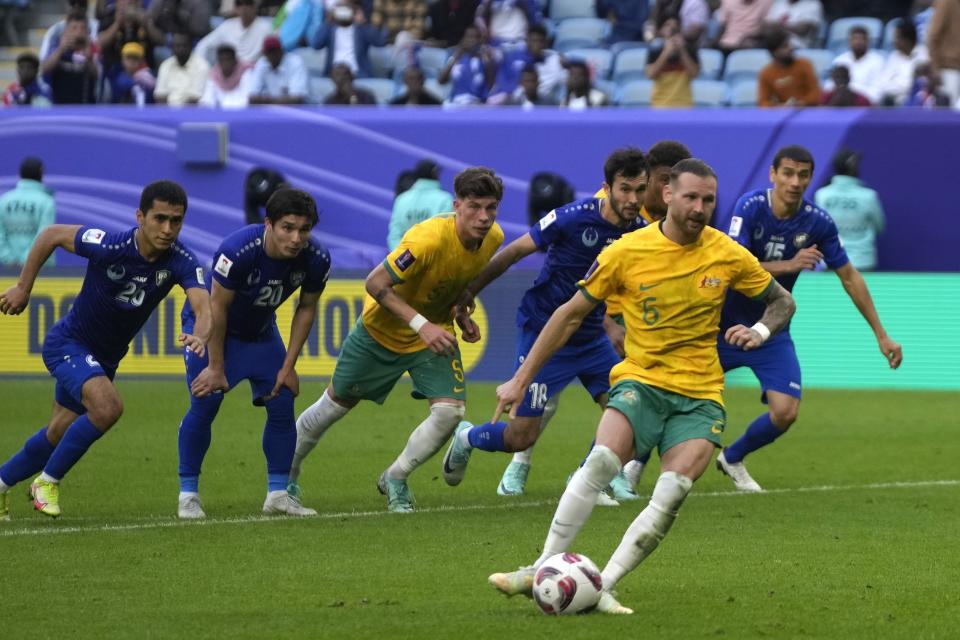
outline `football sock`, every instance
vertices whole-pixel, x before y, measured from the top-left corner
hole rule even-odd
[[[61,440],[51,455],[44,469],[44,475],[56,481],[61,480],[66,474],[80,459],[92,445],[96,441],[104,434],[90,422],[86,415],[81,415],[69,426]]]
[[[501,422],[493,423],[488,422],[475,426],[465,431],[466,442],[470,447],[486,451],[505,451],[504,444],[504,432],[508,425],[506,422]]]
[[[278,395],[266,403],[267,417],[262,440],[262,446],[267,464],[269,491],[286,491],[297,440],[297,434],[294,413],[294,398],[290,389],[282,387]]]
[[[640,460],[635,459],[628,462],[623,468],[623,473],[631,487],[636,487],[645,467],[646,461],[641,462]],[[650,459],[648,455],[646,459]]]
[[[211,442],[211,428],[225,394],[219,393],[200,398],[191,395],[191,404],[180,425],[178,436],[180,491],[197,493],[202,464]]]
[[[395,480],[405,480],[412,471],[435,454],[446,443],[454,429],[464,416],[464,407],[448,403],[438,402],[431,405],[430,414],[409,436],[406,446],[397,458],[386,471],[386,477]]]
[[[771,443],[785,433],[776,427],[771,420],[769,412],[765,412],[756,418],[748,427],[744,434],[731,445],[724,449],[724,456],[728,463],[739,463],[750,453],[759,449]]]
[[[541,556],[533,566],[537,567],[549,557],[566,551],[578,532],[590,515],[595,505],[597,496],[619,472],[621,467],[619,459],[610,449],[604,446],[597,446],[590,452],[584,465],[576,472],[563,493],[550,526]]]
[[[22,449],[0,467],[0,483],[8,488],[13,486],[19,482],[32,477],[43,469],[56,447],[47,439],[47,427],[44,426],[27,439]],[[4,487],[0,487],[0,491],[5,491]]]
[[[551,419],[552,419],[556,412],[558,404],[559,395],[555,395],[548,399],[541,417],[539,428],[539,432],[542,433]],[[533,450],[535,445],[531,445],[528,449],[514,453],[513,462],[525,464],[531,464]]]
[[[637,566],[654,551],[671,527],[683,502],[693,485],[692,480],[680,474],[668,471],[663,473],[659,477],[648,505],[630,525],[602,573],[604,589],[611,590],[621,578]]]
[[[329,427],[348,413],[350,409],[338,404],[330,397],[325,389],[319,399],[299,416],[296,422],[296,444],[289,475],[290,482],[298,481],[303,461],[316,446],[320,439]]]

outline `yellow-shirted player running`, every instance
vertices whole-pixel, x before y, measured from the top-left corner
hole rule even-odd
[[[752,350],[786,325],[795,308],[792,297],[760,265],[756,258],[722,233],[707,226],[716,203],[717,181],[714,171],[699,159],[686,159],[674,166],[664,196],[669,208],[665,220],[626,235],[605,249],[580,285],[580,291],[553,314],[514,378],[497,388],[497,416],[508,407],[516,407],[537,370],[577,327],[580,321],[596,304],[614,294],[620,297],[626,327],[625,360],[611,371],[610,400],[597,428],[596,445],[568,485],[557,508],[540,556],[532,566],[490,576],[490,583],[506,594],[530,594],[534,570],[550,556],[566,551],[592,511],[597,495],[621,469],[621,464],[657,448],[661,459],[661,472],[648,505],[632,523],[602,573],[604,589],[597,610],[624,615],[633,611],[619,604],[610,591],[622,577],[646,558],[666,535],[693,483],[710,464],[724,428],[725,415],[722,403],[723,378],[715,343],[725,293],[729,287],[767,303],[764,315],[753,327],[732,326],[725,335],[727,342]]]
[[[464,170],[455,178],[455,212],[427,220],[409,229],[397,247],[366,278],[367,299],[360,319],[348,336],[340,352],[330,386],[297,420],[297,442],[288,491],[293,495],[300,495],[299,476],[303,461],[329,427],[364,398],[382,404],[403,373],[408,371],[413,381],[415,397],[427,398],[430,404],[430,415],[412,432],[400,456],[381,474],[377,487],[387,498],[390,512],[410,512],[414,507],[406,477],[443,446],[464,415],[466,388],[461,357],[454,330],[452,309],[465,286],[482,270],[504,240],[504,233],[495,220],[503,192],[502,182],[492,170],[480,167]],[[476,342],[480,337],[477,325],[467,317],[459,318],[464,341]]]

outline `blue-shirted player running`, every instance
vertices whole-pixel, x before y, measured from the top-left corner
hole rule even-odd
[[[576,293],[576,283],[583,278],[604,247],[640,225],[638,219],[648,179],[648,166],[642,150],[629,147],[613,151],[604,164],[605,198],[593,197],[573,202],[550,212],[526,233],[498,253],[466,290],[474,296],[516,262],[539,249],[547,249],[546,261],[532,287],[525,293],[517,313],[518,335],[516,368],[520,365],[552,313]],[[574,378],[578,378],[594,400],[603,407],[606,403],[610,371],[621,359],[604,331],[604,305],[597,305],[565,345],[554,355],[529,386],[524,401],[511,421],[479,424],[461,423],[444,457],[442,474],[449,485],[461,483],[472,450],[512,452],[524,451],[535,443],[541,431],[541,419],[548,400],[563,390]]]
[[[42,470],[31,486],[34,508],[54,518],[60,514],[59,482],[96,440],[117,422],[124,407],[112,380],[128,345],[175,283],[185,290],[188,300],[201,312],[193,334],[182,333],[179,338],[189,351],[202,355],[210,324],[209,297],[204,286],[203,270],[192,253],[177,241],[187,208],[187,197],[181,186],[169,181],[153,182],[143,190],[136,216],[138,227],[115,234],[80,225],[51,225],[38,236],[21,271],[19,282],[0,296],[0,313],[19,315],[26,307],[39,270],[57,246],[89,260],[82,287],[69,312],[46,334],[42,354],[45,366],[56,380],[54,408],[49,422],[25,442],[24,448],[0,467],[0,520],[9,517],[8,489]]]
[[[838,275],[845,290],[875,334],[880,350],[892,368],[898,368],[902,360],[902,348],[885,333],[863,277],[850,263],[839,239],[836,225],[827,213],[802,196],[812,180],[814,161],[808,150],[799,146],[786,146],[776,153],[769,173],[773,188],[748,192],[739,199],[728,219],[718,220],[716,225],[753,253],[785,289],[791,291],[801,271],[815,268],[821,259]],[[724,371],[748,366],[760,381],[763,400],[770,409],[754,420],[739,439],[720,453],[716,467],[731,477],[738,490],[755,492],[763,490],[747,471],[743,463],[745,456],[771,443],[785,433],[796,420],[801,397],[801,371],[788,327],[753,351],[744,351],[721,340],[718,344],[719,358]],[[731,291],[723,308],[720,336],[730,327],[739,324],[754,326],[763,313],[763,305]]]
[[[246,378],[252,387],[254,405],[265,406],[267,414],[262,443],[267,463],[268,491],[263,507],[263,513],[302,516],[317,515],[315,510],[303,507],[297,498],[287,494],[287,484],[296,442],[294,398],[300,390],[295,364],[316,318],[318,301],[330,272],[330,253],[309,235],[319,219],[314,198],[300,190],[285,188],[274,193],[267,202],[265,223],[245,227],[227,237],[214,255],[211,290],[212,328],[206,357],[191,353],[185,355],[188,387],[192,390],[191,405],[180,426],[179,445],[180,451],[178,517],[186,519],[205,518],[198,490],[202,462],[211,442],[211,427],[227,391]],[[276,323],[275,310],[300,287],[301,291],[292,322],[288,348],[285,349]],[[184,332],[193,325],[194,315],[188,303],[183,310]]]

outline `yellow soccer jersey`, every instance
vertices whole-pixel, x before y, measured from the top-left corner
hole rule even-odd
[[[394,291],[411,306],[431,322],[455,332],[450,310],[464,288],[486,265],[502,243],[505,235],[498,224],[493,225],[477,251],[470,251],[462,244],[455,230],[455,214],[450,213],[432,218],[414,226],[406,232],[397,248],[388,255],[383,263],[395,282]],[[362,321],[369,334],[381,345],[397,353],[411,353],[427,348],[418,335],[408,325],[367,295],[362,314]]]
[[[773,279],[752,254],[720,231],[706,227],[696,243],[684,246],[675,243],[664,236],[658,223],[623,236],[603,251],[589,274],[578,284],[583,294],[593,301],[601,301],[615,294],[620,296],[626,328],[626,358],[610,372],[611,386],[624,379],[631,379],[692,398],[712,400],[722,404],[723,376],[716,347],[720,315],[728,286],[750,297],[761,297],[772,284]]]
[[[618,296],[614,295],[605,300],[606,306],[606,314],[610,316],[622,315],[622,308]],[[655,221],[643,205],[640,210],[640,216],[644,221],[645,225],[651,224]],[[601,187],[594,196],[601,198],[606,198],[606,191]]]

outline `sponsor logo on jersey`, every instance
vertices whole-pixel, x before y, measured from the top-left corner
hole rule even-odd
[[[794,246],[798,249],[804,247],[810,236],[805,232],[800,232],[794,236],[793,241]]]
[[[597,230],[591,227],[589,227],[582,232],[581,239],[585,247],[592,247],[596,245],[599,240],[599,234]]]
[[[201,267],[197,267],[196,270],[197,282],[202,285],[204,284],[204,277],[203,268]]]
[[[86,363],[91,367],[100,367],[100,363],[95,359],[93,355],[87,355],[85,359]]]
[[[754,240],[758,240],[762,238],[764,233],[764,230],[762,225],[758,225],[755,229],[753,235]]]
[[[227,277],[234,262],[232,261],[224,255],[222,253],[219,257],[215,266],[215,271],[225,277]]]
[[[398,269],[402,272],[409,268],[417,260],[409,249],[407,249],[393,261]]]
[[[125,269],[123,265],[117,264],[109,266],[106,273],[109,279],[116,281],[121,280],[125,275]]]
[[[260,281],[261,273],[258,268],[254,268],[247,277],[246,281],[248,286],[256,285]]]
[[[290,277],[290,282],[291,286],[295,288],[301,285],[305,278],[305,271],[297,271],[291,272]]]
[[[101,244],[105,234],[103,230],[92,228],[84,232],[81,238],[81,242],[93,244]]]
[[[724,427],[724,422],[721,420],[716,420],[711,426],[710,430],[712,434],[717,435],[723,433]]]
[[[163,285],[171,276],[171,272],[168,270],[161,270],[156,273],[155,277],[156,279],[156,285],[159,287]]]
[[[541,230],[544,230],[554,222],[556,221],[557,215],[555,210],[551,210],[551,211],[539,220],[539,225]]]
[[[707,276],[704,276],[700,282],[699,285],[700,288],[716,288],[721,286],[722,280],[719,278]]]
[[[741,230],[743,221],[742,217],[738,216],[732,216],[728,234],[731,237],[738,237]]]

